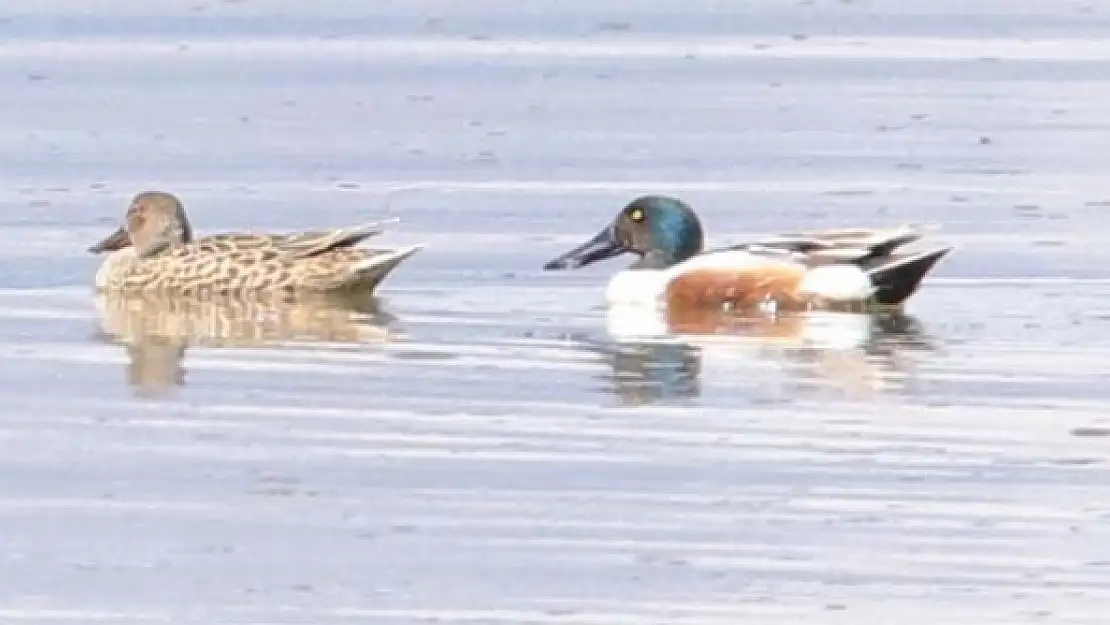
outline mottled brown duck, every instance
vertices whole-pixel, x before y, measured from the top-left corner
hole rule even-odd
[[[286,234],[240,233],[215,234],[195,239],[183,205],[173,194],[151,190],[135,196],[126,212],[123,226],[88,250],[93,253],[109,253],[95,277],[96,288],[102,292],[127,292],[189,295],[210,294],[310,293],[361,294],[372,292],[392,270],[423,247],[419,245],[390,249],[373,249],[357,245],[382,232],[381,223],[370,223],[348,227]]]

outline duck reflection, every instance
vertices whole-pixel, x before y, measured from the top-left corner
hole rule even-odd
[[[700,394],[700,381],[702,357],[700,348],[680,342],[668,343],[630,342],[618,343],[603,350],[608,358],[613,372],[611,380],[613,393],[625,404],[636,405],[653,403],[667,399],[680,399],[696,397]]]
[[[342,343],[381,344],[392,338],[394,318],[381,310],[379,303],[374,297],[355,298],[331,296],[287,298],[177,297],[150,295],[99,294],[94,300],[100,319],[100,331],[93,339],[123,346],[128,354],[127,382],[137,395],[146,397],[162,395],[185,384],[184,356],[189,347],[266,347],[287,346],[292,343]]]
[[[611,390],[623,403],[634,405],[700,397],[705,375],[754,381],[771,369],[774,377],[791,385],[793,392],[834,387],[858,397],[899,390],[911,376],[914,364],[910,354],[935,350],[933,343],[917,320],[899,311],[872,314],[820,311],[794,314],[736,316],[723,312],[683,312],[681,316],[664,311],[633,307],[613,307],[608,312],[608,330],[612,343],[600,348],[612,369]]]

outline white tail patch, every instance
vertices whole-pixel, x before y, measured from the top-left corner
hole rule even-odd
[[[866,272],[854,265],[839,264],[816,267],[807,271],[798,287],[798,293],[814,295],[838,302],[849,302],[866,300],[874,293],[875,288]]]

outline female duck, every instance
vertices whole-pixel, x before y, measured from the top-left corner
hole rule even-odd
[[[679,199],[663,196],[643,196],[621,209],[614,221],[586,243],[546,263],[545,270],[573,269],[627,252],[640,256],[632,266],[612,277],[605,295],[611,304],[663,303],[669,307],[725,309],[739,311],[758,309],[788,310],[841,309],[872,305],[897,308],[915,292],[924,277],[952,248],[942,247],[903,254],[896,249],[921,237],[921,233],[908,226],[891,230],[847,229],[785,235],[703,252],[704,234],[700,221],[692,209]]]
[[[127,209],[123,226],[88,250],[93,253],[111,252],[96,275],[96,285],[99,291],[189,295],[202,293],[232,295],[275,292],[291,293],[368,294],[400,263],[423,247],[419,245],[397,249],[372,249],[355,247],[363,241],[382,232],[378,224],[287,234],[227,233],[195,239],[181,202],[171,194],[157,191],[138,194]]]

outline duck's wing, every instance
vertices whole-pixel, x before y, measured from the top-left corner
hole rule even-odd
[[[709,256],[726,253],[739,252],[769,260],[805,265],[816,265],[836,263],[861,263],[875,254],[866,246],[852,245],[827,241],[805,235],[797,235],[778,235],[739,244],[707,250],[699,256]]]
[[[909,224],[894,228],[845,228],[787,233],[763,238],[747,243],[749,247],[781,250],[795,254],[814,264],[845,262],[866,265],[891,256],[900,248],[923,237],[927,228],[918,225]]]
[[[383,224],[398,221],[391,220],[386,222],[376,222],[325,230],[312,230],[285,234],[230,232],[208,235],[173,250],[179,255],[243,254],[269,251],[277,253],[289,259],[303,259],[341,248],[349,248],[384,232]]]
[[[887,229],[841,229],[805,233],[833,247],[808,253],[809,263],[818,264],[829,262],[831,255],[844,254],[844,260],[832,262],[850,262],[859,266],[865,271],[876,290],[874,296],[877,302],[884,305],[900,305],[914,293],[940,260],[952,250],[952,246],[934,246],[916,250],[902,250],[904,246],[919,240],[930,230],[935,231],[939,227],[907,224],[897,228]]]
[[[327,230],[317,230],[287,235],[277,235],[270,237],[275,248],[279,251],[290,255],[294,258],[306,258],[318,255],[322,253],[340,248],[351,247],[382,233],[384,224],[397,221],[391,220],[387,222],[375,222],[346,227]]]
[[[733,250],[742,250],[748,253],[803,265],[810,268],[833,264],[849,264],[857,266],[866,273],[876,289],[874,296],[881,305],[899,305],[915,292],[924,278],[940,260],[953,249],[949,246],[937,246],[919,251],[900,251],[903,246],[921,239],[929,228],[912,225],[889,229],[865,228],[850,228],[781,234],[758,239],[743,244],[706,252],[711,253]]]

